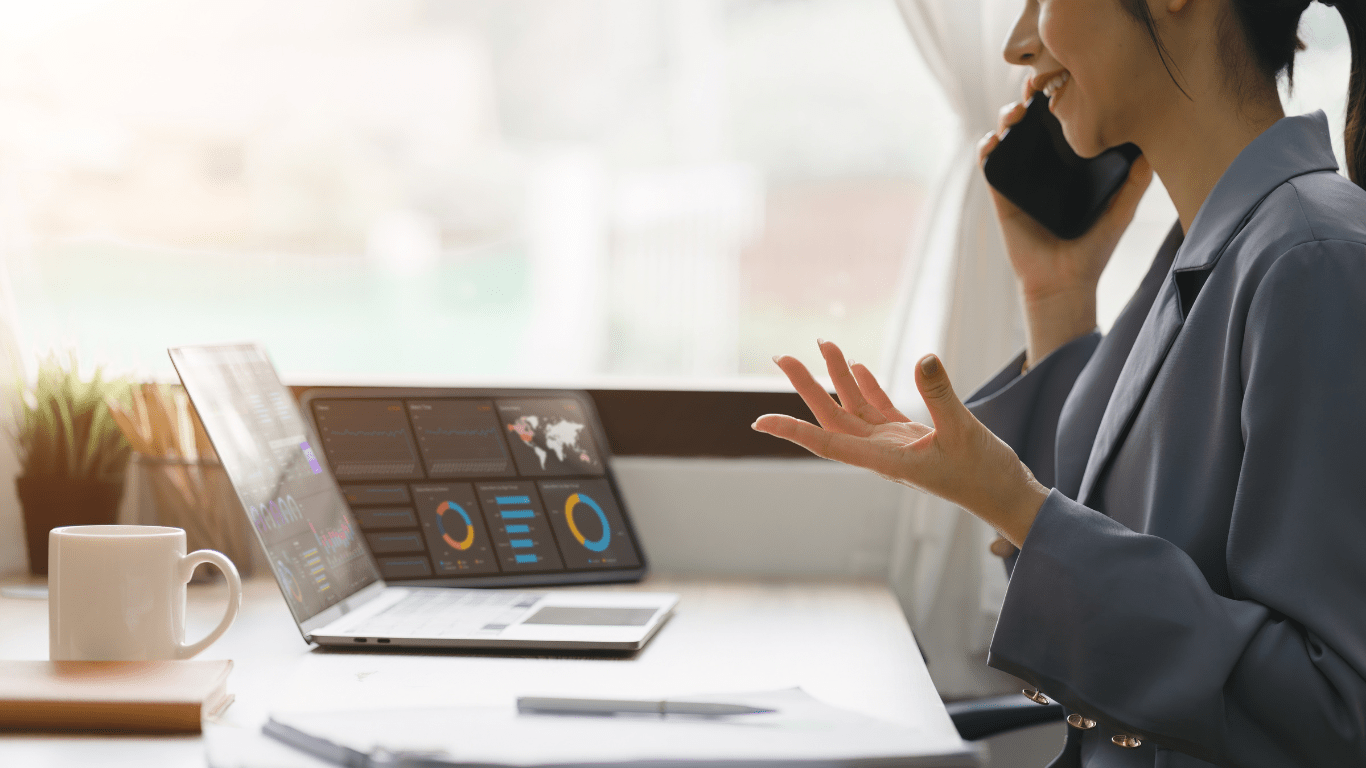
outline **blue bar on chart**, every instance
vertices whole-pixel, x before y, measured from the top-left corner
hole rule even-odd
[[[505,572],[537,571],[563,568],[562,559],[555,542],[554,534],[534,483],[511,481],[494,481],[475,484],[476,495],[487,522],[499,566]]]

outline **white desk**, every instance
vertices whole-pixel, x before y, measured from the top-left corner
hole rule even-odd
[[[418,707],[510,701],[518,693],[643,696],[773,689],[797,685],[830,704],[944,734],[954,733],[895,598],[883,584],[864,581],[763,581],[656,577],[641,584],[617,588],[674,591],[683,595],[677,613],[643,651],[631,657],[533,658],[502,655],[311,651],[299,635],[272,580],[247,581],[243,609],[235,625],[200,658],[231,658],[237,662],[228,687],[238,698],[223,719],[251,734],[260,717],[275,704],[309,699],[300,676],[322,674],[337,681],[333,689],[313,699],[317,706],[364,710],[396,699]],[[205,766],[204,739],[197,737],[105,737],[0,734],[0,766]],[[46,601],[0,598],[0,659],[43,659],[47,657]],[[226,589],[223,585],[191,586],[188,619],[190,638],[200,636],[218,620]]]

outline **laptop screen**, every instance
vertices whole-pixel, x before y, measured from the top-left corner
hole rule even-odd
[[[320,462],[317,439],[263,350],[254,344],[210,347],[183,347],[170,350],[171,358],[258,536],[289,607],[300,624],[380,579],[377,565],[361,539],[361,533],[337,485]]]
[[[324,388],[304,392],[301,399],[321,439],[317,445],[339,482],[386,581],[397,583],[495,586],[600,582],[638,578],[644,566],[624,505],[612,482],[606,441],[590,397],[581,391],[457,388]]]

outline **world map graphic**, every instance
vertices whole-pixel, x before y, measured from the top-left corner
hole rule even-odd
[[[583,423],[559,417],[543,417],[536,415],[522,415],[506,427],[534,454],[542,470],[546,470],[548,461],[552,456],[561,463],[577,464],[584,468],[595,468],[598,463],[587,446],[583,444],[585,427]]]

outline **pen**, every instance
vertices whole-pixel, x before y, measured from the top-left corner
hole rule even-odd
[[[528,713],[578,714],[587,715],[639,714],[717,716],[771,713],[775,710],[735,704],[657,700],[624,700],[535,697],[518,697],[517,702],[519,712]]]

